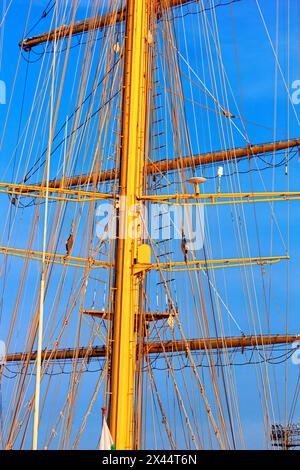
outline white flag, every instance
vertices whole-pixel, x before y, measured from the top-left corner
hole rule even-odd
[[[102,450],[114,450],[115,448],[111,434],[107,424],[106,419],[107,418],[103,417],[103,424],[101,436],[99,449]]]

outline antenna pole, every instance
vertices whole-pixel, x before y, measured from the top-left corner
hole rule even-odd
[[[110,430],[117,449],[134,449],[134,414],[135,392],[136,353],[137,334],[135,318],[139,311],[138,278],[133,269],[138,256],[138,247],[141,243],[141,227],[138,222],[138,198],[142,195],[145,154],[148,121],[147,116],[148,109],[149,33],[150,21],[149,0],[128,0],[126,14],[125,52],[124,63],[122,129],[120,160],[120,201],[118,211],[114,297],[113,334],[111,374],[111,393],[109,419]]]

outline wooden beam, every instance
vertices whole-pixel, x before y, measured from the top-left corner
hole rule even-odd
[[[124,21],[125,17],[125,8],[115,13],[109,13],[100,17],[95,17],[74,23],[73,27],[69,25],[64,25],[47,32],[41,34],[30,38],[23,39],[19,44],[20,48],[26,51],[30,51],[34,47],[41,44],[50,42],[54,40],[59,40],[64,39],[71,35],[73,36],[97,29],[101,30],[116,23]]]
[[[119,178],[119,171],[112,170],[108,170],[99,174],[93,173],[89,175],[73,176],[75,177],[64,178],[63,185],[61,180],[57,179],[53,180],[49,182],[49,187],[58,189],[63,187],[66,188],[84,186],[88,186],[88,185],[106,181],[110,181]]]
[[[205,339],[201,338],[184,341],[171,341],[163,342],[145,343],[144,350],[145,354],[160,354],[164,352],[168,353],[173,352],[182,352],[186,351],[187,347],[192,351],[239,348],[252,347],[259,347],[280,344],[290,344],[300,339],[300,335],[269,335],[267,336],[247,336]],[[91,348],[85,347],[42,351],[42,357],[43,361],[50,360],[72,360],[75,356],[79,358],[89,358],[106,357],[106,346],[95,346]],[[9,363],[14,362],[23,362],[27,360],[36,361],[36,352],[32,352],[29,356],[25,351],[21,353],[11,353],[6,356],[5,361]]]

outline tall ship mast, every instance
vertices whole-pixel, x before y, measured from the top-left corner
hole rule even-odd
[[[0,185],[2,214],[0,323],[2,356],[0,364],[1,405],[0,410],[0,444],[3,449],[53,449],[102,448],[107,438],[115,449],[240,449],[284,447],[282,433],[277,435],[275,429],[293,429],[299,417],[299,317],[297,311],[298,244],[296,234],[300,194],[298,180],[299,128],[296,81],[291,85],[297,54],[291,45],[293,36],[299,33],[299,13],[293,0],[282,5],[263,1],[107,0],[53,2],[23,7],[17,32],[13,30],[14,2],[4,2],[0,35],[3,45],[2,69],[12,78],[1,116],[2,175]],[[260,72],[264,60],[273,83],[259,100]],[[254,48],[250,30],[264,43]],[[254,75],[244,80],[244,65]],[[9,53],[14,57],[5,65]]]

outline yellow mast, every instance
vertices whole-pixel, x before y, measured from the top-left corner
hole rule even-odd
[[[143,178],[145,155],[145,141],[147,133],[148,73],[149,51],[149,24],[150,16],[148,0],[128,0],[126,12],[126,23],[124,67],[122,128],[120,168],[120,206],[118,210],[118,219],[116,251],[114,316],[113,323],[113,349],[111,369],[111,393],[109,423],[112,436],[117,449],[132,449],[134,440],[133,429],[135,389],[134,385],[136,356],[136,339],[135,316],[139,312],[138,299],[138,281],[133,268],[138,255],[137,250],[141,240],[141,236],[138,232],[136,204],[143,191]],[[134,225],[135,237],[131,237],[129,233]]]

